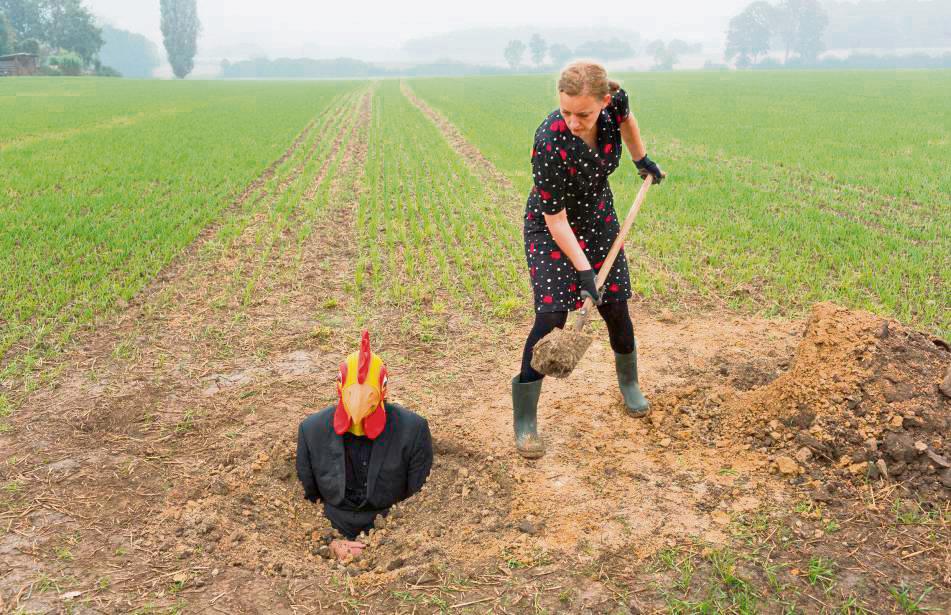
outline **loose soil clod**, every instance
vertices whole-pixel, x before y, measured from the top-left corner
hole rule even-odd
[[[569,376],[578,364],[592,342],[592,338],[587,334],[569,329],[557,328],[536,343],[531,362],[532,368],[545,375],[560,378],[565,378]]]

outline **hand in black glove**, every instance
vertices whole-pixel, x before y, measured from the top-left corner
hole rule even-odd
[[[638,170],[640,176],[643,180],[650,174],[653,178],[653,184],[660,184],[666,175],[655,162],[645,155],[641,160],[635,160],[634,162]]]
[[[600,305],[602,300],[598,291],[596,283],[596,273],[591,269],[578,272],[580,291],[582,298],[590,297],[595,305]]]

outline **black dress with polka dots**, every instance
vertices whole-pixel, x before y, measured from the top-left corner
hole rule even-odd
[[[623,89],[613,93],[610,105],[601,111],[597,120],[597,148],[593,149],[580,138],[570,132],[559,109],[549,114],[536,131],[532,155],[534,185],[527,202],[523,232],[526,256],[533,287],[536,313],[578,310],[582,304],[576,270],[568,258],[560,251],[545,222],[543,214],[554,214],[566,209],[568,222],[593,268],[598,272],[620,230],[608,177],[619,165],[623,147],[620,126],[629,114],[628,96]],[[605,303],[627,301],[632,295],[626,257],[621,250],[601,291]]]

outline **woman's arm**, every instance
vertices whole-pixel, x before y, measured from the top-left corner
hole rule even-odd
[[[579,244],[575,235],[568,222],[566,210],[562,210],[555,214],[544,214],[546,224],[553,238],[560,249],[569,260],[577,271],[591,270],[591,266]]]
[[[631,155],[633,160],[637,161],[642,159],[646,156],[647,152],[641,136],[638,124],[632,112],[620,125],[622,139]]]
[[[639,175],[644,178],[649,174],[653,177],[652,183],[658,184],[666,177],[666,173],[653,161],[647,157],[647,151],[640,134],[638,124],[632,113],[621,123],[621,133],[622,139],[627,147],[638,170]]]

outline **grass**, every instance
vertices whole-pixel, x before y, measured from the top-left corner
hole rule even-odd
[[[44,357],[65,347],[78,327],[95,320],[98,315],[129,300],[231,202],[266,166],[284,153],[298,133],[358,84],[324,82],[245,85],[207,82],[173,84],[143,81],[45,79],[0,84],[0,114],[9,119],[0,130],[4,172],[0,177],[0,355],[0,379],[37,366]],[[123,356],[127,349],[117,348],[117,356]]]
[[[522,272],[522,251],[517,205],[498,200],[500,196],[483,183],[452,150],[436,126],[403,95],[397,81],[382,82],[374,98],[367,159],[365,170],[367,189],[361,196],[355,225],[360,239],[361,256],[357,264],[356,286],[364,300],[382,301],[399,308],[412,308],[436,315],[417,333],[426,341],[436,338],[447,301],[476,312],[509,315],[529,286]]]
[[[951,154],[951,126],[938,110],[951,93],[951,71],[909,71],[905,72],[835,72],[621,75],[651,152],[671,176],[667,184],[654,191],[636,223],[627,249],[635,290],[643,296],[669,299],[694,295],[748,310],[798,315],[817,301],[830,300],[892,316],[947,337],[951,332],[951,237],[943,231],[951,225],[951,175],[946,170]],[[411,81],[415,92],[448,117],[526,195],[531,184],[529,154],[533,132],[545,114],[556,106],[551,76],[507,78],[423,79]],[[639,180],[628,162],[611,179],[620,209],[632,201]]]
[[[834,563],[829,559],[819,556],[812,556],[809,561],[806,572],[806,578],[811,585],[818,585],[827,590],[831,589],[835,582],[835,578]]]
[[[932,611],[933,609],[922,606],[921,604],[927,595],[932,590],[931,586],[927,588],[916,597],[910,588],[903,582],[899,587],[892,587],[888,590],[894,598],[898,606],[904,613],[909,614]]]

